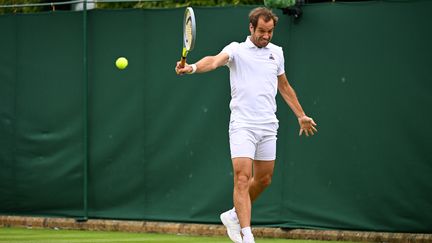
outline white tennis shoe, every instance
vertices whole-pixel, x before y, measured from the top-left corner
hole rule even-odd
[[[230,239],[235,243],[243,243],[243,241],[241,235],[241,228],[238,219],[233,219],[233,218],[230,214],[230,210],[225,212],[220,215],[220,218],[223,224],[226,228],[227,229],[227,233]]]
[[[243,238],[243,239],[242,243],[255,243],[254,238],[248,239]]]

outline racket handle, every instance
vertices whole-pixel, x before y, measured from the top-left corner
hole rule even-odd
[[[183,57],[182,55],[180,62],[180,66],[182,69],[185,65],[186,61],[186,57]]]

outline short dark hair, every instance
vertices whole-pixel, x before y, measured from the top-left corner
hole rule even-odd
[[[265,7],[258,7],[254,9],[249,13],[249,20],[252,25],[254,28],[254,30],[257,26],[258,21],[260,17],[263,17],[264,21],[267,22],[271,20],[273,20],[274,26],[276,26],[278,19],[278,17],[269,9]]]

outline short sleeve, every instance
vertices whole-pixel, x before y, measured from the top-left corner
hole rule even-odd
[[[285,72],[284,63],[284,59],[283,50],[284,49],[280,48],[278,54],[279,57],[278,70],[277,74],[278,76],[284,74]]]
[[[228,64],[231,63],[234,58],[235,52],[240,43],[237,42],[233,42],[223,48],[221,52],[221,53],[225,53],[229,55],[229,59],[226,65],[230,65]]]

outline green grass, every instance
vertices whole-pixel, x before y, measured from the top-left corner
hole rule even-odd
[[[89,231],[66,230],[44,229],[12,228],[0,228],[0,242],[17,243],[89,243],[110,243],[117,242],[140,243],[178,243],[182,242],[186,243],[227,243],[232,242],[226,237],[198,237],[182,235],[157,234],[139,233],[113,232]],[[256,239],[256,243],[267,243],[272,242],[283,243],[324,243],[337,242],[335,241],[322,241],[300,240],[272,239]]]

